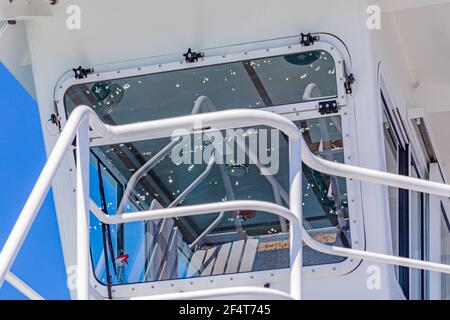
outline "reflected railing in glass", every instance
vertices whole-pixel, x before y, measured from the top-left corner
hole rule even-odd
[[[289,224],[275,216],[262,212],[238,211],[234,212],[220,212],[208,215],[132,223],[124,225],[104,227],[93,215],[91,219],[91,239],[93,263],[97,278],[105,284],[109,276],[112,284],[118,284],[175,279],[289,268]],[[271,177],[261,175],[260,164],[251,163],[249,156],[242,162],[234,161],[218,163],[187,164],[174,161],[172,153],[165,155],[132,186],[130,196],[124,200],[124,213],[163,207],[190,205],[231,200],[259,200],[273,202],[287,207],[288,174],[287,163],[288,143],[282,135],[277,135],[276,143],[270,139],[265,147],[269,154],[276,154],[280,162],[278,172]],[[91,198],[109,214],[116,214],[128,184],[137,171],[148,163],[173,141],[169,138],[98,147],[92,149],[91,182]],[[303,196],[304,224],[314,238],[323,243],[349,247],[351,242],[350,235],[346,180],[321,174],[303,166]],[[330,116],[296,122],[311,150],[316,154],[329,160],[343,162],[344,156],[340,116]],[[338,263],[345,259],[319,253],[305,247],[304,262],[305,266]],[[247,148],[250,137],[267,128],[243,128]],[[205,149],[209,144],[202,141],[200,149]],[[195,154],[194,144],[189,152]],[[190,140],[195,141],[195,136],[189,136]],[[219,151],[213,155],[219,157]]]

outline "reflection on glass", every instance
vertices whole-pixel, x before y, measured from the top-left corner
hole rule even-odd
[[[119,79],[74,85],[67,90],[64,100],[68,115],[78,104],[92,106],[102,120],[111,124],[122,124],[167,118],[190,114],[195,100],[202,95],[207,96],[213,101],[219,110],[242,108],[261,108],[302,102],[327,97],[336,97],[337,93],[335,67],[335,63],[331,55],[324,51],[312,51],[302,53],[229,63]]]
[[[120,284],[277,269],[289,267],[289,223],[278,217],[264,212],[242,210],[233,212],[219,212],[208,215],[104,226],[92,215],[90,228],[93,266],[97,277],[103,283]],[[326,51],[312,51],[132,77],[74,85],[67,90],[64,99],[67,115],[80,104],[91,106],[103,121],[110,124],[126,124],[192,114],[194,102],[201,96],[207,96],[219,110],[242,108],[259,108],[298,103],[337,96],[335,60]],[[91,164],[91,197],[103,211],[109,214],[121,214],[152,209],[233,200],[261,200],[288,206],[289,175],[287,162],[288,145],[284,135],[278,135],[265,145],[257,148],[277,157],[279,170],[269,179],[260,174],[261,165],[250,162],[251,155],[214,165],[176,163],[170,153],[151,166],[133,183],[132,178],[171,142],[169,138],[97,147],[92,149]],[[303,166],[303,196],[304,224],[314,238],[323,243],[349,247],[351,242],[348,220],[347,188],[345,179],[326,176]],[[330,161],[345,161],[340,116],[296,121],[311,151]],[[324,255],[305,247],[304,265],[319,265],[341,262],[342,258]],[[251,139],[267,127],[244,128],[245,135],[244,150]],[[208,147],[208,143],[201,141],[200,146],[189,148],[187,154],[194,156]],[[224,138],[223,147],[229,143]]]
[[[388,108],[383,104],[382,109],[384,138],[385,148],[386,171],[392,173],[397,174],[399,165],[398,160],[398,152],[399,144],[397,137],[386,110]],[[399,195],[398,188],[388,187],[389,204],[391,229],[391,233],[393,246],[393,255],[399,255],[399,205]],[[396,273],[398,276],[399,268],[395,267]]]
[[[113,284],[174,279],[285,268],[289,267],[289,224],[278,217],[264,212],[240,211],[164,220],[142,222],[110,227],[112,253],[103,247],[101,224],[95,218],[91,218],[92,255],[97,277],[103,282],[107,279],[105,257],[108,256],[109,273]],[[214,164],[203,180],[178,203],[180,195],[209,168],[207,164],[192,165],[174,162],[170,154],[148,171],[133,189],[130,197],[125,200],[125,213],[162,207],[177,206],[232,200],[257,200],[273,202],[288,207],[288,145],[284,135],[278,135],[278,141],[271,141],[267,146],[268,152],[279,152],[279,170],[272,182],[260,174],[259,167],[249,161]],[[304,224],[314,238],[323,243],[349,247],[351,243],[346,180],[321,174],[303,166],[303,198]],[[91,183],[92,199],[101,207],[98,167],[102,174],[106,208],[109,214],[115,214],[126,184],[135,173],[171,141],[169,138],[92,148]],[[340,116],[296,121],[310,149],[317,155],[331,161],[344,162],[344,150]],[[304,247],[304,265],[317,265],[341,262],[343,258],[324,255]],[[266,127],[244,128],[246,135],[255,134]]]
[[[348,204],[346,182],[345,178],[331,177],[315,171],[303,165],[304,215],[313,229],[335,226],[339,226],[342,232],[348,231]],[[344,163],[344,150],[342,136],[342,129],[339,116],[307,120],[299,121],[299,127],[311,151],[320,157],[330,161]]]

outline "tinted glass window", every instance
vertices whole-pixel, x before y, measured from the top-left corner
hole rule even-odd
[[[95,217],[91,217],[91,234],[92,256],[96,277],[105,284],[108,274],[113,284],[153,281],[276,269],[289,268],[289,223],[278,217],[264,212],[237,211],[155,221],[149,221],[105,227]],[[301,53],[251,60],[75,85],[69,88],[65,95],[65,104],[68,115],[77,105],[84,104],[92,107],[104,122],[111,124],[125,124],[192,114],[195,100],[206,95],[218,110],[242,108],[259,108],[298,103],[337,96],[335,61],[325,50]],[[249,160],[247,155],[244,161],[233,160],[219,165],[176,163],[169,153],[140,177],[135,185],[128,186],[131,177],[171,142],[170,138],[125,143],[92,148],[91,175],[91,197],[107,214],[118,214],[172,206],[181,206],[231,200],[262,200],[288,207],[288,142],[282,134],[271,137],[266,145],[257,150],[278,155],[279,167],[270,180],[260,174],[260,168]],[[303,166],[303,196],[304,224],[314,238],[323,243],[351,247],[346,180],[321,174]],[[344,150],[341,119],[338,115],[295,121],[309,147],[318,156],[333,161],[344,162]],[[305,247],[303,263],[307,266],[342,262],[343,258],[324,255]],[[266,127],[242,128],[247,142]],[[203,179],[179,202],[180,195],[203,175]],[[127,187],[132,188],[129,197],[125,195]],[[186,152],[195,154],[197,149],[193,147]],[[207,147],[206,143],[200,145],[200,151]],[[123,211],[117,211],[123,201]]]
[[[128,254],[128,262],[121,277],[113,277],[114,284],[184,278],[219,274],[289,268],[289,224],[278,217],[264,212],[225,212],[205,215],[128,224],[120,227],[111,226],[116,259],[121,254]],[[303,166],[303,197],[304,225],[319,242],[349,247],[351,243],[349,220],[346,180],[322,174]],[[282,196],[278,198],[271,182],[260,174],[258,167],[250,163],[241,163],[237,165],[215,164],[204,179],[182,201],[174,204],[180,206],[223,201],[230,197],[226,187],[227,179],[236,200],[257,200],[274,202],[287,207],[288,200]],[[125,213],[154,207],[155,201],[159,207],[172,206],[180,194],[208,169],[207,164],[191,165],[175,163],[169,154],[142,177],[126,201]],[[122,180],[128,181],[138,169],[169,143],[171,139],[160,139],[92,148],[93,152],[107,159],[109,171],[117,173]],[[344,154],[341,119],[339,115],[295,122],[301,131],[310,149],[318,156],[333,161],[344,162]],[[281,194],[288,194],[288,143],[280,134],[278,144],[272,144],[267,147],[279,153],[281,162],[277,173],[274,177]],[[343,258],[324,255],[305,247],[304,254],[304,264],[308,266],[341,262]],[[92,237],[94,264],[98,265],[98,278],[104,278],[102,255],[101,229],[93,227],[90,232],[98,235]],[[115,214],[120,199],[112,199],[113,195],[121,193],[107,191],[116,184],[108,183],[106,188],[110,214]],[[263,128],[248,128],[243,131],[250,136]],[[97,175],[92,173],[92,185],[98,183]],[[207,234],[203,233],[213,224],[213,228]],[[94,194],[93,199],[98,202],[99,197]],[[98,192],[96,188],[92,188],[93,193]],[[227,269],[227,265],[236,267]],[[92,223],[99,223],[94,218]],[[167,270],[167,263],[172,264]],[[227,258],[220,257],[227,254]]]
[[[323,50],[309,52],[222,64],[148,75],[75,85],[69,88],[65,95],[65,104],[68,114],[78,105],[83,104],[93,107],[102,120],[111,124],[120,124],[159,119],[191,114],[195,99],[203,95],[209,97],[219,110],[242,108],[261,108],[302,102],[327,97],[337,97],[335,63],[332,56]]]

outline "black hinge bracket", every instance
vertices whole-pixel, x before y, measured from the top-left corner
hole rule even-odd
[[[330,114],[334,114],[339,112],[339,106],[336,100],[331,100],[333,101],[329,101],[319,102],[319,113],[322,115]]]
[[[50,122],[56,126],[57,126],[58,129],[60,133],[61,131],[61,118],[59,115],[59,113],[57,108],[57,104],[58,103],[54,102],[54,112],[55,113],[51,114],[49,121]]]
[[[302,46],[307,47],[313,45],[314,45],[315,42],[320,40],[320,37],[316,35],[313,35],[310,33],[307,34],[301,33],[300,39],[300,43]]]
[[[353,92],[352,86],[355,82],[356,80],[353,73],[348,74],[345,61],[343,61],[343,66],[344,76],[345,80],[344,85],[346,93],[347,94],[352,94]]]
[[[75,74],[75,79],[82,79],[87,78],[88,75],[94,73],[94,69],[92,68],[85,69],[80,66],[78,68],[74,68],[72,69]]]
[[[204,53],[198,52],[200,53],[195,52],[194,53],[190,47],[188,50],[183,56],[185,59],[186,63],[189,63],[198,62],[199,58],[203,58],[204,57]]]
[[[53,124],[58,127],[60,133],[61,131],[61,118],[56,114],[51,114],[49,121]]]

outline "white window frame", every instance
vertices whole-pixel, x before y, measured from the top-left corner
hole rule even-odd
[[[317,42],[313,45],[308,47],[304,47],[299,44],[290,45],[279,47],[248,51],[219,56],[214,56],[202,58],[197,63],[187,63],[183,61],[137,67],[89,74],[85,79],[76,79],[72,76],[66,75],[59,82],[56,87],[55,96],[56,106],[61,117],[61,125],[64,126],[67,120],[65,116],[66,112],[64,106],[64,96],[67,90],[72,86],[87,83],[102,81],[108,81],[117,79],[147,75],[195,68],[249,60],[260,59],[269,57],[321,50],[325,51],[333,57],[336,67],[337,91],[337,97],[324,97],[314,101],[302,102],[258,109],[282,114],[301,111],[318,110],[320,101],[336,100],[339,106],[347,106],[348,102],[348,96],[345,91],[344,60],[337,48],[335,46],[325,42]]]
[[[431,195],[430,198],[429,232],[429,259],[431,262],[442,263],[442,258],[441,260],[442,252],[441,244],[442,232],[441,226],[442,220],[442,213],[441,203],[444,208],[448,219],[450,219],[450,199],[442,197]],[[429,290],[429,300],[442,300],[442,273],[430,272],[428,280]],[[430,166],[430,180],[441,183],[445,183],[438,163],[432,163]]]
[[[58,83],[55,90],[55,104],[61,119],[61,124],[63,128],[67,121],[64,103],[64,95],[71,86],[86,83],[111,80],[201,67],[290,54],[320,50],[326,51],[333,57],[336,67],[337,97],[324,97],[317,100],[258,109],[282,114],[292,121],[332,116],[340,116],[342,124],[345,161],[349,164],[358,165],[356,130],[354,114],[353,97],[345,93],[344,57],[335,45],[323,41],[319,41],[310,46],[304,47],[297,43],[275,47],[268,45],[266,49],[243,51],[231,54],[210,56],[205,52],[206,57],[195,63],[187,63],[183,61],[157,64],[156,59],[153,64],[121,69],[112,68],[107,71],[90,74],[85,79],[76,79],[68,74],[64,75]],[[147,282],[112,286],[112,293],[115,298],[140,296],[181,290],[186,291],[239,285],[240,281],[246,285],[263,286],[266,282],[277,283],[282,283],[288,286],[289,269],[279,269],[237,274],[153,282]],[[347,190],[349,202],[349,214],[351,227],[352,247],[361,250],[365,250],[364,224],[362,210],[361,183],[352,179],[347,179]],[[304,276],[311,279],[342,276],[351,272],[357,268],[361,261],[349,258],[340,263],[304,267]],[[340,108],[339,112],[334,114],[322,115],[318,112],[320,102],[336,100]],[[120,138],[113,140],[92,136],[91,147],[123,143]],[[91,286],[103,297],[107,297],[107,287],[102,283],[98,282],[91,268]],[[75,181],[75,162],[73,157],[69,157],[73,170],[69,172],[71,181]],[[346,54],[345,59],[348,72],[351,68],[350,58]]]

